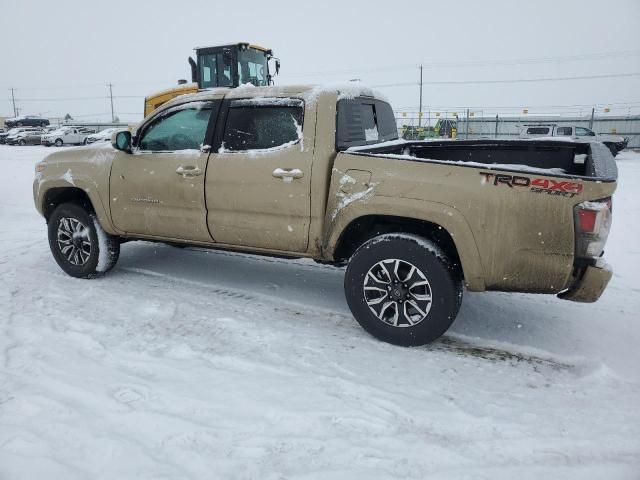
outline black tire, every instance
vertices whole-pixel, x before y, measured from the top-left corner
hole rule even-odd
[[[94,213],[79,205],[71,203],[58,205],[48,220],[48,231],[49,245],[54,258],[63,271],[71,276],[78,278],[93,278],[103,275],[113,268],[118,259],[120,251],[120,243],[118,237],[110,235],[103,230]],[[78,252],[75,257],[69,247],[71,243],[76,250],[82,247],[82,253]],[[66,234],[66,230],[79,232],[78,238]],[[70,225],[77,221],[80,227],[76,224]],[[85,237],[81,234],[86,231]],[[86,244],[81,246],[78,242]],[[71,261],[68,256],[72,257]]]
[[[18,142],[19,146],[24,146],[26,145],[26,141],[25,140],[21,140]]]
[[[64,143],[62,139],[56,139],[54,143],[56,147],[60,147],[63,146],[63,142]]]
[[[462,298],[462,276],[458,270],[437,245],[417,235],[398,233],[377,236],[360,246],[351,258],[347,267],[344,284],[346,297],[350,309],[355,318],[364,329],[375,337],[389,343],[402,346],[415,346],[427,344],[443,335],[451,325],[457,316]],[[380,290],[389,289],[380,293],[385,300],[382,304],[396,303],[385,310],[385,314],[396,311],[400,317],[394,321],[402,326],[395,326],[391,323],[394,319],[380,319],[367,304],[367,295],[371,295],[372,288],[376,289],[379,281],[383,284]],[[389,286],[384,287],[384,281],[370,280],[369,271],[377,278],[385,278],[376,275],[376,267],[382,272],[385,264],[388,268],[395,265],[398,260],[400,277],[405,277],[404,290],[393,287],[395,273],[390,270]],[[420,300],[422,311],[415,309],[411,305],[418,305],[417,296],[426,298],[430,296],[431,300]],[[411,271],[408,266],[417,268],[410,277],[418,281],[408,280],[407,272]],[[410,287],[423,282],[423,276],[427,281],[427,287]],[[424,288],[423,293],[419,294],[411,288]],[[410,316],[415,315],[412,322],[407,320],[407,311]],[[369,302],[375,302],[378,298],[368,298]],[[379,303],[371,307],[377,310]],[[398,297],[392,297],[393,292],[397,293]],[[365,292],[365,285],[369,292]]]

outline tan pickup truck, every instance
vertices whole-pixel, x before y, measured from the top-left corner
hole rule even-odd
[[[381,96],[356,84],[330,88],[302,86],[214,89],[176,98],[146,118],[133,135],[126,131],[115,134],[110,144],[54,153],[36,165],[34,188],[35,206],[47,221],[50,248],[58,265],[71,276],[89,278],[106,273],[117,261],[122,241],[148,240],[291,257],[307,257],[331,264],[346,264],[345,295],[355,318],[367,331],[381,339],[399,345],[422,345],[442,335],[456,318],[464,287],[473,291],[495,290],[555,294],[568,300],[596,302],[612,275],[602,256],[611,221],[611,197],[616,187],[617,171],[613,157],[603,144],[548,141],[399,141],[392,107]]]

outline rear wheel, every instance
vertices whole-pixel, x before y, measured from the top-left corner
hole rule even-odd
[[[102,228],[94,214],[78,204],[67,203],[59,206],[55,209],[48,221],[48,229],[49,245],[55,260],[62,269],[71,276],[79,278],[92,278],[102,275],[112,269],[117,261],[120,251],[119,239],[105,232]]]
[[[419,236],[399,233],[381,235],[368,241],[357,250],[349,262],[345,277],[345,293],[350,310],[363,328],[377,338],[396,345],[409,346],[423,345],[436,339],[446,332],[457,316],[462,298],[462,283],[461,276],[450,260],[437,245]]]

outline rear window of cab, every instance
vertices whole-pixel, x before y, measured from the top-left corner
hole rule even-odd
[[[343,151],[350,147],[368,145],[398,139],[398,134],[395,116],[391,107],[388,103],[381,100],[368,97],[359,97],[351,99],[342,99],[337,102],[336,150]]]

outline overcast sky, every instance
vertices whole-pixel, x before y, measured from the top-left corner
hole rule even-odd
[[[590,111],[590,104],[608,105],[622,113],[640,111],[640,76],[538,82],[433,84],[437,82],[467,82],[477,80],[518,80],[640,73],[640,0],[600,1],[455,1],[451,2],[405,1],[234,1],[195,0],[169,1],[96,0],[68,1],[3,0],[0,11],[0,30],[4,44],[0,70],[0,116],[13,116],[9,87],[14,87],[20,114],[72,115],[79,119],[110,119],[107,82],[113,82],[116,113],[124,120],[135,121],[141,119],[144,95],[174,85],[179,78],[189,78],[187,59],[194,47],[244,41],[271,47],[282,60],[282,71],[275,83],[323,83],[357,78],[384,91],[396,109],[418,110],[418,64],[424,63],[424,110],[444,111],[469,107],[486,115],[528,109],[533,113]]]

